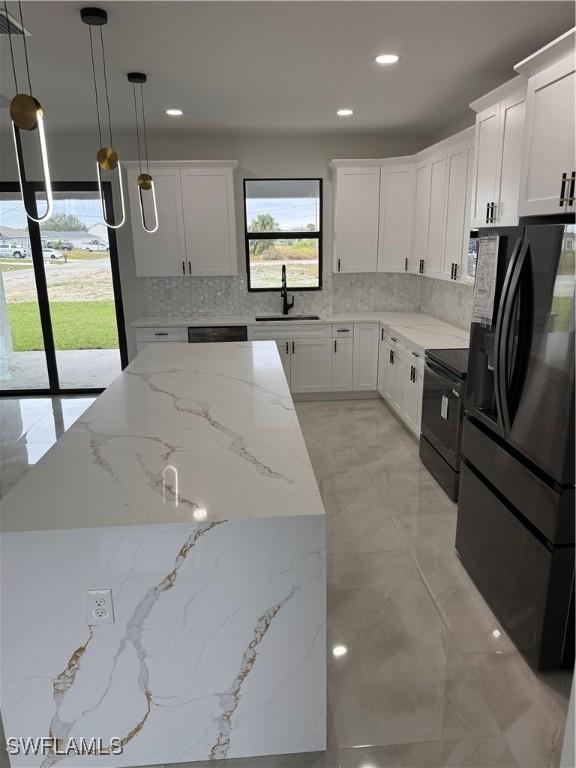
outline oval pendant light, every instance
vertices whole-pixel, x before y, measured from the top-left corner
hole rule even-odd
[[[97,179],[104,221],[107,226],[112,229],[119,229],[125,223],[125,206],[122,173],[121,165],[117,151],[113,148],[111,117],[107,78],[105,54],[102,27],[108,23],[108,13],[102,9],[91,7],[81,8],[81,20],[89,26],[91,58],[100,148],[97,153],[96,160]],[[99,27],[103,77],[108,119],[109,147],[103,145],[96,72],[92,27]],[[118,179],[121,209],[120,221],[116,222],[109,214],[102,186],[102,171],[116,171]]]
[[[40,103],[33,95],[27,49],[26,34],[24,27],[21,2],[18,3],[25,62],[29,93],[23,93],[19,92],[17,75],[11,29],[11,22],[6,1],[4,0],[4,9],[8,34],[11,59],[16,94],[10,104],[10,112],[18,175],[23,204],[27,217],[34,222],[41,223],[47,220],[52,215],[53,207],[53,198],[44,124],[44,116],[43,109]],[[24,193],[24,184],[26,180],[26,175],[21,136],[21,130],[30,132],[38,130],[42,167],[46,196],[46,210],[41,216],[37,216],[37,210],[29,211],[26,205],[26,199]]]
[[[146,74],[137,72],[131,72],[126,75],[128,80],[133,86],[133,90],[139,171],[139,175],[137,181],[141,219],[142,226],[147,233],[155,233],[158,229],[158,216],[155,187],[153,177],[150,175],[144,103],[143,88],[143,84],[147,82],[147,78]],[[140,100],[142,125],[146,171],[143,173],[141,151],[138,108],[136,89],[137,84],[140,86]],[[148,222],[145,215],[144,192],[150,192],[152,197],[152,203],[154,214],[153,222]]]

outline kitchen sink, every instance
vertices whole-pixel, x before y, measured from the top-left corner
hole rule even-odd
[[[268,322],[285,321],[301,321],[320,320],[321,318],[317,315],[269,315],[267,316],[256,316],[256,321]]]

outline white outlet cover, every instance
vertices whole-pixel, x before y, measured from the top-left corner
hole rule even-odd
[[[86,620],[89,625],[109,624],[114,623],[114,613],[112,595],[112,590],[108,589],[100,589],[96,590],[86,590]]]

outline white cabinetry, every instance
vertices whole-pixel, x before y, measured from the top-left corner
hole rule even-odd
[[[526,83],[524,77],[517,77],[469,105],[476,111],[474,175],[472,195],[472,225],[476,227],[499,225],[515,225],[518,221],[518,199],[521,170],[521,150],[524,127]]]
[[[409,266],[411,272],[418,273],[422,271],[428,248],[429,218],[430,186],[430,164],[427,158],[422,158],[416,161],[415,170],[415,191],[414,214],[414,228],[412,258]]]
[[[181,196],[180,168],[158,166],[153,168],[159,223],[157,231],[149,234],[142,228],[138,191],[136,180],[139,174],[139,167],[127,166],[127,179],[135,258],[137,275],[143,277],[181,275],[185,273],[186,256],[184,242],[184,226]]]
[[[430,184],[429,217],[428,247],[424,262],[423,273],[430,277],[441,277],[443,269],[446,214],[446,178],[447,156],[445,150],[431,157],[430,162]]]
[[[148,344],[155,343],[186,343],[188,340],[188,334],[187,327],[180,326],[176,327],[172,326],[166,327],[151,327],[137,328],[135,333],[137,353],[140,353]]]
[[[229,161],[219,163],[199,162],[177,163],[150,163],[150,171],[154,178],[158,211],[158,230],[154,233],[146,233],[141,225],[138,189],[136,183],[139,169],[136,163],[126,163],[136,270],[137,276],[218,275],[237,274],[236,237],[233,172],[236,162]]]
[[[573,212],[576,180],[575,133],[575,107],[576,69],[574,49],[575,34],[572,30],[516,66],[516,70],[528,77],[526,108],[526,126],[522,154],[522,172],[520,190],[520,215],[542,215]]]
[[[445,234],[442,273],[445,278],[455,280],[462,275],[462,262],[467,252],[470,224],[470,216],[469,205],[470,199],[474,146],[472,137],[470,139],[450,147],[447,152],[447,192],[446,227]]]
[[[332,382],[332,343],[330,339],[320,338],[307,338],[292,340],[291,377],[291,391],[297,394],[331,391]]]
[[[348,392],[353,390],[353,368],[354,364],[353,353],[353,338],[343,338],[339,337],[333,339],[332,344],[333,357],[332,368],[332,380],[331,391],[338,392]]]
[[[347,167],[336,168],[334,240],[334,271],[351,273],[360,272],[376,272],[378,267],[379,196],[380,178],[380,167]]]
[[[353,379],[353,391],[377,390],[378,364],[379,324],[375,323],[354,324],[354,341],[353,352],[354,356]]]
[[[420,436],[420,428],[422,405],[424,365],[423,352],[414,350],[391,332],[381,325],[378,387],[378,391],[398,415],[405,424],[416,436]]]
[[[414,169],[413,162],[386,165],[381,168],[380,189],[379,241],[378,252],[378,272],[397,272],[408,271],[412,252],[413,221],[414,215]]]
[[[237,274],[236,240],[234,202],[233,170],[229,168],[183,168],[181,172],[183,217],[189,274],[206,276]]]

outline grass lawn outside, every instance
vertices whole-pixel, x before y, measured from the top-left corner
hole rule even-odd
[[[119,345],[114,300],[101,300],[84,302],[54,302],[50,305],[56,350],[95,349],[117,349]],[[8,313],[14,351],[36,351],[44,349],[38,306],[34,301],[8,304]]]
[[[32,269],[32,265],[30,261],[28,261],[17,259],[0,259],[0,272],[7,272],[20,270],[25,269]]]
[[[93,260],[105,258],[109,257],[109,251],[90,251],[90,252],[82,250],[73,250],[66,253],[67,259],[71,261],[78,260],[86,261],[87,260]]]

